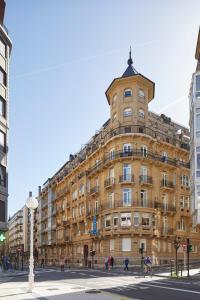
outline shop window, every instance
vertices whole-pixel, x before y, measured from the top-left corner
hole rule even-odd
[[[131,251],[131,238],[122,238],[122,251],[125,251],[123,252],[127,251]]]

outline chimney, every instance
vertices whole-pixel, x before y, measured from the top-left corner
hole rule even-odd
[[[38,193],[40,196],[41,192],[41,186],[38,186]]]
[[[3,25],[4,17],[5,8],[6,4],[4,0],[0,0],[0,25]]]

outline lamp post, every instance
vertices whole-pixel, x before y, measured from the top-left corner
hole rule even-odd
[[[32,197],[32,192],[29,192],[29,196],[27,200],[26,205],[30,210],[30,253],[29,270],[29,286],[28,291],[31,292],[33,291],[34,285],[34,274],[33,269],[34,271],[34,265],[33,248],[33,223],[34,211],[38,206],[38,202],[36,198]]]

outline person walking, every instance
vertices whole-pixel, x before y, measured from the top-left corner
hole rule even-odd
[[[112,270],[114,265],[114,260],[113,256],[111,256],[110,263]]]
[[[129,263],[129,259],[126,257],[124,261],[124,266],[125,264],[124,270],[125,270],[129,271],[128,267]]]
[[[41,261],[41,268],[44,268],[44,258],[42,258]]]
[[[65,270],[64,269],[65,261],[63,257],[61,257],[60,262],[60,266],[61,272]]]
[[[105,270],[108,270],[108,258],[106,256],[105,261]]]
[[[111,265],[111,256],[109,254],[108,261],[108,268],[110,271]]]

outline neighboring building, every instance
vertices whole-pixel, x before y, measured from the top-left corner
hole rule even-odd
[[[0,0],[0,231],[5,231],[7,228],[7,210],[8,202],[7,204],[8,198],[8,181],[7,162],[8,144],[7,140],[8,130],[8,120],[9,98],[9,61],[12,44],[10,39],[8,35],[8,32],[4,24],[4,20],[5,2],[2,0]]]
[[[200,28],[199,31],[197,42],[195,57],[197,60],[197,66],[195,71],[192,77],[192,81],[190,91],[190,141],[191,149],[190,153],[191,169],[191,209],[193,221],[193,226],[200,225]]]
[[[23,249],[24,247],[23,225],[24,224],[23,209],[21,209],[18,211],[9,219],[8,224],[8,232],[9,248],[9,252],[11,255],[16,254],[18,253],[18,249],[21,248]]]
[[[122,263],[123,259],[127,256],[136,263],[140,263],[139,249],[143,247],[145,255],[152,255],[154,263],[167,263],[174,255],[174,249],[173,245],[175,236],[180,237],[183,244],[189,236],[193,245],[192,259],[199,258],[200,250],[200,236],[196,229],[191,228],[190,201],[189,197],[190,193],[189,134],[188,129],[174,122],[163,114],[160,116],[148,110],[148,103],[154,99],[155,83],[135,70],[130,52],[127,68],[121,77],[114,79],[106,92],[107,101],[110,107],[110,118],[82,149],[74,155],[70,155],[69,161],[51,178],[47,180],[38,196],[39,203],[38,212],[38,244],[40,258],[45,258],[46,262],[50,264],[58,262],[62,255],[71,263],[80,263],[86,265],[91,261],[90,250],[95,251],[93,262],[100,265],[104,263],[104,256],[114,255],[116,263]],[[183,259],[183,247],[179,248],[179,258]]]

